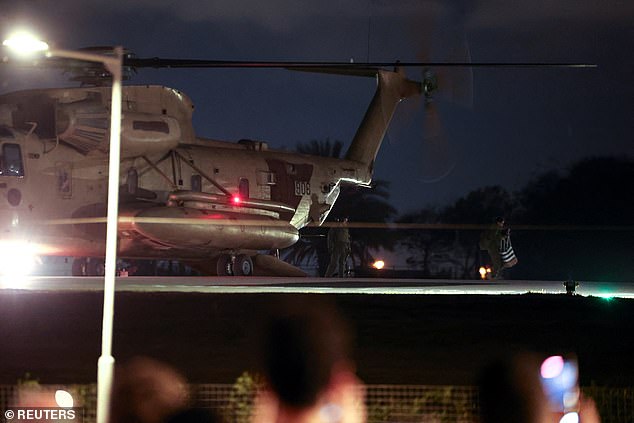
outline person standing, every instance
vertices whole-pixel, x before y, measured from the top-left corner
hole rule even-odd
[[[349,231],[347,225],[348,219],[346,216],[340,224],[330,228],[327,235],[328,249],[330,256],[330,260],[324,277],[331,277],[336,274],[341,278],[345,276],[345,266],[347,257],[349,256],[351,251]]]
[[[486,250],[491,258],[492,266],[492,274],[495,278],[499,278],[503,269],[503,265],[502,256],[500,252],[500,248],[503,240],[508,234],[508,228],[505,227],[505,219],[502,217],[496,217],[495,224],[481,233],[479,244],[481,250]]]
[[[510,268],[516,265],[518,261],[511,243],[510,234],[510,228],[507,227],[500,242],[499,251],[501,257],[502,263],[502,269]]]

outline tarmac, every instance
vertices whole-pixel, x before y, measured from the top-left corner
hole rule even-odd
[[[528,349],[544,353],[575,353],[579,360],[582,386],[634,386],[634,370],[630,359],[634,356],[634,300],[604,292],[599,295],[566,295],[560,281],[551,283],[556,292],[508,291],[515,281],[495,281],[502,287],[497,294],[482,292],[482,287],[493,285],[476,281],[407,281],[384,283],[349,280],[344,282],[321,280],[322,287],[305,281],[261,284],[256,280],[169,278],[152,278],[153,282],[131,277],[117,279],[118,289],[115,300],[113,354],[118,363],[137,355],[146,355],[166,361],[181,370],[192,383],[233,383],[244,371],[257,372],[258,361],[256,344],[264,316],[281,302],[294,301],[305,296],[322,295],[333,301],[351,323],[355,333],[355,359],[360,377],[369,384],[472,385],[479,369],[496,355]],[[45,383],[88,383],[96,381],[97,360],[100,354],[103,303],[102,278],[58,278],[54,284],[49,280],[39,287],[31,279],[29,288],[3,287],[0,291],[0,383],[13,384],[27,372]],[[470,295],[455,290],[478,292]],[[445,289],[443,296],[432,293]]]

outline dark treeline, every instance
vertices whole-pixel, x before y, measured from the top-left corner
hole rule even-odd
[[[565,172],[552,171],[539,175],[517,192],[509,192],[498,186],[485,187],[471,192],[445,208],[428,208],[399,217],[398,222],[410,223],[490,224],[496,216],[505,216],[512,229],[513,244],[520,263],[506,274],[508,278],[519,279],[622,281],[634,281],[634,222],[634,161],[624,158],[589,158],[574,164]],[[425,276],[447,276],[474,278],[484,253],[478,249],[479,230],[409,230],[401,232],[399,238],[408,251],[407,263],[421,268]]]
[[[506,272],[505,277],[514,279],[555,280],[634,281],[634,195],[634,161],[627,157],[596,157],[584,159],[571,165],[566,171],[549,171],[538,175],[517,191],[511,193],[500,186],[486,186],[470,192],[452,204],[442,207],[429,207],[399,216],[389,201],[389,182],[375,179],[372,188],[342,186],[341,194],[328,218],[330,222],[347,216],[352,224],[362,222],[371,223],[450,224],[464,229],[401,229],[397,230],[350,228],[353,265],[362,272],[374,261],[373,252],[382,249],[402,253],[410,270],[419,277],[478,278],[478,266],[489,262],[485,251],[480,251],[478,243],[481,231],[472,227],[492,224],[496,216],[504,216],[512,229],[512,241],[520,263]],[[296,265],[308,268],[316,267],[318,275],[323,275],[329,259],[325,236],[328,228],[320,227],[302,228],[300,242],[282,253],[286,260]],[[341,141],[315,141],[297,146],[299,152],[339,158],[342,151]]]

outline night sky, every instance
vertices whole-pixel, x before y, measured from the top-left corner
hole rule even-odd
[[[522,187],[532,176],[551,169],[563,169],[582,157],[602,155],[634,156],[633,128],[634,74],[634,2],[622,0],[502,1],[337,0],[313,1],[279,0],[260,2],[244,0],[195,1],[191,0],[112,0],[0,1],[0,29],[4,35],[16,25],[31,26],[58,48],[73,49],[89,46],[122,45],[142,57],[187,58],[230,60],[384,61],[453,60],[455,50],[467,40],[472,62],[574,62],[598,64],[598,69],[474,69],[473,74],[473,106],[469,108],[440,95],[436,99],[448,144],[439,157],[430,153],[424,140],[423,109],[419,101],[402,104],[377,159],[375,178],[391,182],[391,200],[401,213],[432,205],[445,205],[474,189],[498,183],[511,190]],[[194,126],[199,136],[234,141],[245,138],[267,141],[271,147],[293,150],[299,142],[328,139],[350,142],[376,87],[372,79],[301,73],[282,70],[164,70],[141,69],[131,83],[163,84],[185,92],[195,101]],[[53,71],[11,73],[4,69],[0,71],[0,93],[27,88],[56,86],[63,80]],[[409,69],[410,78],[420,78],[420,69]]]

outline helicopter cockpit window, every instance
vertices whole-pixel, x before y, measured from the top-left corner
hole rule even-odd
[[[163,133],[168,134],[170,133],[169,126],[166,122],[162,121],[142,121],[134,120],[133,123],[133,128],[134,130],[159,132]]]
[[[2,154],[0,157],[0,176],[15,176],[19,177],[24,176],[24,169],[22,159],[20,146],[18,144],[8,143],[2,144]]]

